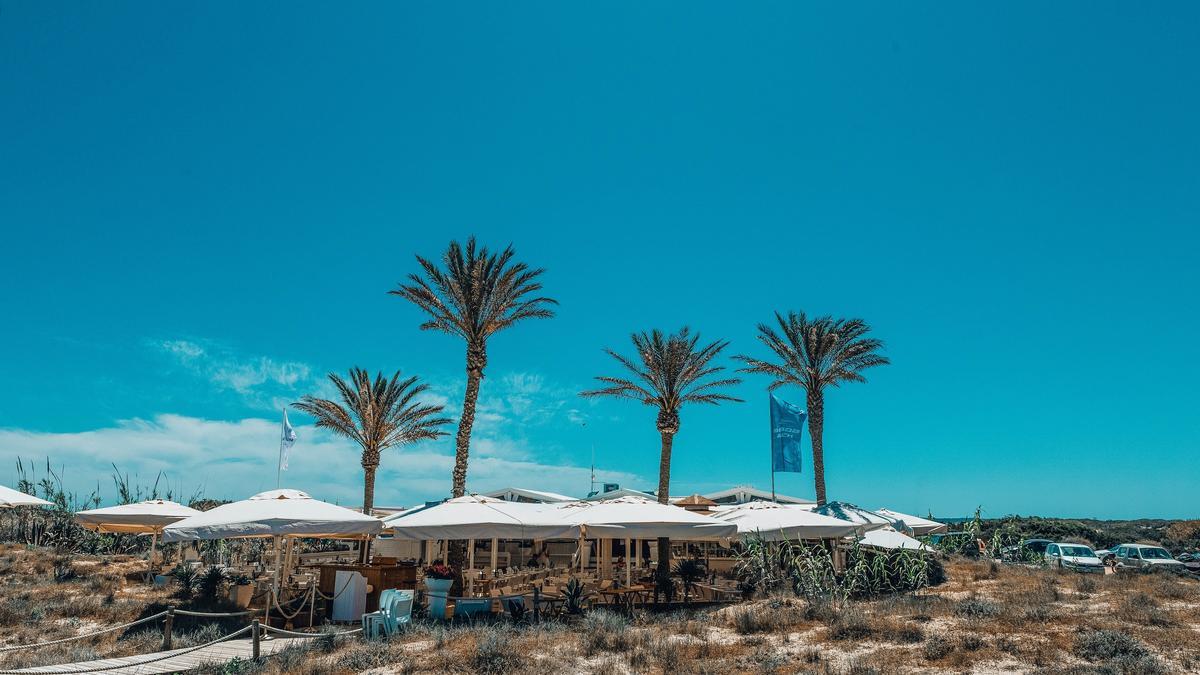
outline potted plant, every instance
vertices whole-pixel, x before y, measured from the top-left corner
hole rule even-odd
[[[230,584],[229,589],[229,600],[237,606],[241,608],[247,608],[253,596],[253,590],[252,579],[247,575],[240,573],[235,573],[229,580]]]
[[[441,620],[445,618],[447,599],[453,582],[454,571],[451,566],[440,563],[436,563],[425,567],[424,572],[424,582],[426,594],[428,598],[428,605],[429,617]]]

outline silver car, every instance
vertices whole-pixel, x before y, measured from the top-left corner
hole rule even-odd
[[[1118,569],[1135,569],[1148,571],[1157,570],[1183,572],[1187,569],[1184,563],[1178,561],[1167,551],[1159,546],[1140,544],[1123,544],[1114,550],[1116,565]]]
[[[1104,565],[1091,548],[1085,545],[1068,543],[1051,543],[1046,548],[1044,555],[1047,564],[1053,568],[1084,573],[1105,573]]]

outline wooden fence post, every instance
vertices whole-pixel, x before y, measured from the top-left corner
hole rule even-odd
[[[540,623],[540,587],[536,585],[533,588],[533,615],[535,623]]]
[[[162,651],[166,651],[172,649],[172,636],[175,607],[173,605],[167,607],[167,614],[164,621]]]
[[[260,650],[261,628],[260,622],[256,617],[252,622],[252,656],[255,660],[260,658]]]

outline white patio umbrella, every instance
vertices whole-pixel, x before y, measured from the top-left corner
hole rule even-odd
[[[142,534],[159,532],[166,526],[192,516],[198,515],[202,512],[172,501],[157,499],[141,502],[81,511],[75,514],[74,519],[82,526],[92,531],[104,533],[123,533]]]
[[[272,538],[275,543],[275,560],[271,590],[274,603],[278,609],[279,563],[281,541],[299,538],[328,538],[363,539],[379,533],[383,526],[379,519],[350,509],[314,499],[302,491],[286,489],[278,489],[257,494],[245,500],[222,505],[166,526],[163,531],[163,540],[168,542],[236,538]]]
[[[192,516],[198,515],[202,512],[172,501],[157,499],[140,502],[82,511],[74,515],[75,521],[85,528],[95,532],[110,533],[150,534],[152,538],[150,553],[150,561],[152,567],[158,538],[166,526]]]
[[[624,539],[627,552],[631,541],[664,537],[678,540],[699,541],[719,540],[736,536],[738,527],[732,523],[724,522],[707,515],[701,515],[677,506],[659,503],[644,497],[629,495],[611,499],[589,502],[583,501],[555,505],[565,521],[580,525],[580,562],[582,566],[584,553],[583,538]],[[633,557],[626,564],[626,584],[631,583]]]
[[[0,508],[11,508],[21,506],[51,506],[52,502],[4,486],[0,486]]]
[[[678,506],[660,504],[649,499],[633,496],[626,496],[613,499],[594,502],[577,502],[555,505],[566,522],[581,525],[583,537],[648,539],[662,537],[686,540],[715,540],[735,536],[737,532],[737,525],[705,515],[696,514]]]
[[[451,499],[436,505],[404,512],[385,518],[383,524],[385,529],[390,529],[395,538],[410,540],[541,539],[577,539],[580,525],[567,522],[553,504],[512,502],[478,495],[469,495]]]
[[[889,527],[869,531],[858,540],[861,545],[887,549],[930,550],[928,546],[917,540],[912,538]]]
[[[163,542],[236,538],[271,537],[360,539],[379,533],[383,527],[380,519],[343,507],[314,499],[302,491],[286,489],[278,489],[257,494],[245,500],[222,505],[166,526],[163,531]]]
[[[877,509],[876,513],[895,520],[902,521],[905,527],[900,529],[911,530],[915,536],[922,536],[930,534],[948,531],[948,525],[932,520],[898,512],[887,509]]]
[[[754,501],[716,512],[713,517],[737,525],[737,534],[744,537],[756,535],[767,541],[810,539],[837,539],[860,531],[861,525],[816,513],[806,508],[772,502]]]

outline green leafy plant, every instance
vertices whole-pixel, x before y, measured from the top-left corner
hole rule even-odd
[[[190,598],[195,592],[199,580],[198,569],[182,564],[172,570],[172,574],[179,586],[178,595],[183,598]]]
[[[197,584],[201,594],[205,598],[212,600],[216,600],[224,589],[229,577],[227,570],[223,567],[215,565],[208,567],[204,572],[198,575]]]
[[[678,576],[683,586],[684,598],[685,603],[689,600],[696,589],[696,585],[699,581],[703,580],[707,573],[706,569],[701,561],[693,559],[689,559],[678,562],[674,569],[674,574]]]
[[[564,604],[564,610],[570,615],[577,615],[582,614],[583,610],[584,592],[584,584],[577,578],[571,576],[563,590]]]

